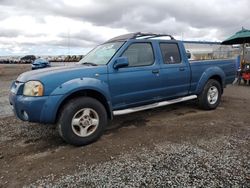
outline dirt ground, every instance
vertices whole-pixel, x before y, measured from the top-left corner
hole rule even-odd
[[[152,187],[160,186],[167,187],[250,187],[250,86],[229,86],[225,89],[221,104],[215,111],[203,111],[197,108],[194,101],[188,102],[117,117],[112,121],[101,139],[90,145],[83,147],[76,147],[66,144],[59,136],[54,126],[23,122],[14,117],[8,107],[8,89],[11,82],[20,73],[31,68],[26,65],[0,65],[0,187],[30,187],[34,186],[61,187]]]

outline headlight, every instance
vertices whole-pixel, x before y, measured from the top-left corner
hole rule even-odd
[[[28,96],[43,96],[43,86],[41,82],[37,81],[29,81],[27,82],[26,82],[24,86],[23,95]]]

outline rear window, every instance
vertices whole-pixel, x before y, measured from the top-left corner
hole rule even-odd
[[[162,55],[163,60],[165,64],[176,64],[181,63],[181,58],[178,46],[176,43],[160,43],[160,47]]]

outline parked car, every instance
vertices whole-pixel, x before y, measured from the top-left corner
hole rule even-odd
[[[48,68],[46,71],[42,70],[37,70],[35,74],[31,72],[22,73],[11,86],[10,97],[10,103],[13,107],[14,111],[18,118],[24,121],[35,122],[58,125],[61,137],[67,142],[74,145],[85,145],[97,140],[102,134],[107,125],[108,120],[112,120],[114,115],[121,115],[180,102],[195,99],[197,100],[200,107],[206,110],[213,110],[220,104],[223,88],[228,84],[232,83],[235,77],[235,59],[222,60],[196,61],[189,62],[186,51],[181,41],[175,40],[171,35],[169,40],[160,38],[165,35],[138,33],[133,33],[114,38],[100,45],[87,54],[78,64],[73,66]]]
[[[52,67],[51,66],[50,62],[45,59],[40,58],[38,59],[37,59],[33,62],[31,66],[32,70],[44,68],[48,67]]]

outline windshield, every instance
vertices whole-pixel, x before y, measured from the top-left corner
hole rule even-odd
[[[125,42],[114,42],[110,43],[106,43],[98,46],[88,53],[79,63],[82,64],[90,63],[98,65],[104,65],[108,63],[109,61],[117,51],[122,45]]]

